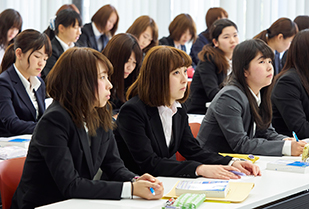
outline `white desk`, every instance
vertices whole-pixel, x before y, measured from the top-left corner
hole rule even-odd
[[[307,174],[290,173],[286,172],[274,171],[265,170],[267,162],[278,159],[278,157],[262,157],[255,163],[260,166],[263,175],[260,177],[254,177],[248,176],[236,181],[250,182],[254,182],[255,186],[245,201],[241,203],[217,203],[205,202],[198,209],[245,209],[257,207],[289,196],[305,190],[309,189],[309,175]],[[162,207],[167,200],[159,200],[149,201],[138,198],[133,200],[125,199],[119,201],[101,200],[91,200],[73,199],[45,206],[39,207],[41,209],[65,209],[69,208],[82,209],[86,208],[97,209],[107,208],[112,209],[135,209],[144,208],[157,209]],[[158,177],[164,183],[165,193],[169,192],[169,191],[180,178],[174,178]],[[282,157],[288,159],[299,160],[301,157]]]

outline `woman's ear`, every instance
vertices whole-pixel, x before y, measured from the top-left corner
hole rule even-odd
[[[283,33],[282,35],[281,33],[277,35],[277,38],[279,41],[284,39]]]
[[[219,45],[217,40],[216,39],[212,39],[212,41],[215,47],[218,47]]]
[[[17,48],[15,51],[16,60],[17,59],[19,59],[19,61],[22,57],[22,53],[23,55],[21,48]]]
[[[63,33],[63,32],[65,29],[65,27],[61,24],[59,24],[58,27],[58,31],[62,33]]]
[[[249,74],[248,70],[245,70],[244,68],[244,76],[247,78]]]

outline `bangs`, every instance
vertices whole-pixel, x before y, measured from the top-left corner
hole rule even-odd
[[[176,69],[178,68],[185,67],[189,67],[192,63],[192,61],[190,57],[184,52],[180,50],[172,50],[171,56],[169,60],[170,60],[170,67],[169,71],[171,72]]]
[[[264,58],[269,58],[273,60],[274,58],[274,53],[271,48],[267,45],[268,46],[257,44],[257,48],[256,46],[257,49],[256,54],[257,56],[258,52],[261,52]]]

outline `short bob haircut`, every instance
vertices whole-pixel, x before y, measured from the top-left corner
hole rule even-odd
[[[169,30],[170,36],[173,40],[178,41],[179,41],[182,35],[182,33],[183,35],[188,28],[190,32],[190,33],[192,36],[193,37],[189,40],[194,42],[196,39],[196,26],[194,21],[190,15],[188,14],[178,14],[180,15],[176,16],[170,24],[169,26]]]
[[[205,20],[207,28],[210,28],[213,23],[219,18],[222,18],[223,16],[227,18],[228,18],[228,13],[223,8],[219,7],[212,7],[214,8],[210,8],[207,12],[205,18]]]
[[[299,32],[300,31],[301,31],[305,29],[308,29],[309,27],[309,16],[307,15],[300,15],[296,17],[293,22],[295,22],[297,24]]]
[[[47,35],[38,31],[32,29],[23,30],[20,34],[16,36],[14,43],[11,44],[6,50],[2,60],[1,67],[1,72],[5,71],[7,69],[14,63],[15,63],[15,52],[17,48],[20,48],[24,54],[28,52],[28,51],[32,51],[31,52],[28,57],[28,64],[30,63],[29,60],[32,53],[40,49],[45,46],[45,53],[50,57],[52,53],[52,48],[51,43]]]
[[[113,88],[111,92],[111,96],[119,99],[123,102],[125,102],[125,88],[128,88],[136,79],[139,73],[140,67],[142,60],[142,51],[138,43],[138,42],[134,36],[128,33],[121,33],[116,35],[108,42],[106,46],[102,52],[109,60],[112,64],[114,68],[114,72],[111,77],[111,81],[113,85]],[[134,52],[136,61],[136,66],[132,73],[124,80],[124,69],[125,63],[127,63],[130,57],[132,52]]]
[[[85,122],[91,136],[96,135],[96,130],[101,126],[107,131],[112,128],[111,109],[112,109],[108,101],[104,107],[96,107],[98,104],[98,63],[101,62],[109,75],[113,74],[113,67],[107,58],[99,52],[90,48],[80,48],[74,47],[64,52],[60,57],[48,75],[47,90],[48,95],[60,103],[68,112],[71,116],[73,121],[79,128],[83,127]]]
[[[114,6],[113,6],[109,4],[107,5],[105,5],[102,7],[92,16],[91,21],[95,23],[95,24],[98,28],[106,33],[107,33],[108,36],[113,36],[117,30],[118,28],[119,16],[117,11]],[[109,31],[105,31],[105,28],[108,20],[112,13],[115,13],[117,17],[117,20],[113,28]]]
[[[6,9],[0,13],[0,47],[4,48],[5,49],[9,44],[7,38],[7,33],[10,28],[17,28],[21,33],[22,21],[23,23],[22,18],[19,12],[13,9]]]
[[[58,35],[59,31],[58,29],[60,24],[64,26],[66,28],[70,27],[70,26],[74,27],[77,21],[79,26],[81,27],[82,25],[82,21],[80,16],[76,11],[69,9],[64,9],[66,10],[61,10],[58,14],[55,20],[55,34]]]
[[[150,44],[142,50],[146,53],[151,47],[159,45],[158,44],[158,27],[155,21],[150,17],[146,15],[144,15],[139,17],[138,17],[129,28],[126,32],[127,33],[129,33],[133,35],[138,39],[139,39],[141,35],[145,30],[146,32],[147,27],[150,27],[152,31],[152,38],[153,38]]]
[[[192,62],[190,56],[183,51],[169,46],[155,46],[147,53],[144,59],[138,78],[128,90],[127,93],[127,100],[137,95],[145,104],[154,107],[163,106],[170,106],[170,85],[169,81],[170,73],[171,72],[178,68],[185,67],[189,67]],[[189,92],[187,87],[184,97],[177,101],[181,103],[185,102],[188,97]]]
[[[251,39],[243,42],[237,45],[234,50],[232,60],[232,68],[233,70],[230,76],[230,82],[235,85],[235,81],[240,84],[249,101],[250,107],[258,130],[264,130],[268,128],[271,122],[272,118],[272,113],[271,98],[270,100],[272,85],[267,86],[261,89],[261,101],[260,108],[258,105],[248,86],[244,72],[249,69],[250,63],[258,54],[260,52],[264,58],[274,59],[274,53],[270,47],[263,41],[259,39]]]

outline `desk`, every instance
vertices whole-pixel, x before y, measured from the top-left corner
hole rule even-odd
[[[277,171],[265,170],[267,162],[279,159],[279,157],[266,157],[262,156],[256,163],[260,168],[262,172],[262,177],[254,177],[248,176],[238,180],[233,180],[231,181],[254,182],[255,186],[245,201],[241,203],[215,203],[207,202],[202,204],[198,209],[245,209],[258,207],[269,203],[309,189],[309,175],[303,174],[283,172]],[[157,200],[149,201],[138,198],[134,200],[124,199],[119,201],[101,200],[92,200],[72,199],[45,206],[39,207],[39,209],[64,209],[69,208],[82,209],[86,208],[99,209],[105,208],[114,209],[135,209],[144,208],[157,209],[161,208],[166,200]],[[181,180],[181,178],[158,177],[163,182],[166,194],[172,188],[177,181]],[[300,157],[282,157],[285,159],[300,160]]]

